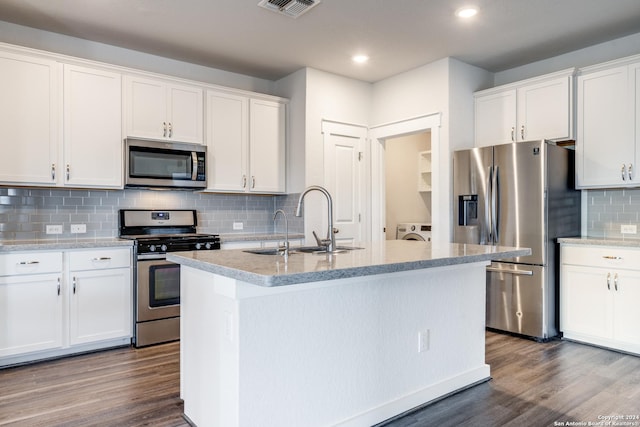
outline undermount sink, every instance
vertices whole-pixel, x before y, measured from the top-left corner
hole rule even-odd
[[[305,253],[322,254],[326,253],[326,248],[321,246],[306,246],[302,247],[290,248],[289,254],[301,253]],[[250,249],[244,250],[244,252],[253,254],[262,255],[282,255],[282,250],[274,248],[265,248],[263,249]],[[348,246],[337,246],[335,253],[345,252],[353,250],[358,250],[363,248],[358,247]]]
[[[267,249],[254,249],[244,250],[244,252],[253,254],[264,255],[281,255],[283,251],[275,248],[269,248]],[[291,250],[290,249],[289,254],[295,253],[296,252]]]
[[[326,253],[326,247],[320,246],[309,246],[305,247],[298,247],[293,250],[297,252],[308,253],[321,254]],[[334,253],[338,253],[342,252],[363,249],[359,247],[347,246],[337,246]]]

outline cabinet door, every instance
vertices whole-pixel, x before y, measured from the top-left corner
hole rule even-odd
[[[612,294],[608,288],[613,285],[613,274],[605,269],[566,265],[562,265],[561,297],[561,331],[582,334],[600,338],[610,338],[612,334],[613,317]],[[607,281],[609,273],[609,287]]]
[[[169,100],[168,111],[169,130],[168,137],[174,141],[197,143],[201,144],[204,142],[203,133],[203,91],[198,87],[170,85],[167,90]]]
[[[617,341],[633,344],[640,347],[640,311],[638,308],[640,301],[640,272],[629,270],[619,270],[614,280],[611,291],[614,295],[614,329],[613,338]]]
[[[629,164],[634,164],[636,155],[631,112],[631,99],[629,92],[628,66],[624,66],[578,76],[577,135],[577,170],[578,186],[582,188],[636,185],[639,181],[635,175],[630,182],[625,171]]]
[[[62,301],[60,279],[60,274],[43,274],[41,275],[27,275],[11,277],[0,277],[0,357],[62,347]]]
[[[159,138],[167,138],[168,132],[167,105],[167,90],[166,85],[162,82],[150,79],[146,79],[137,77],[125,76],[125,123],[127,136],[158,139]]]
[[[3,135],[0,141],[0,182],[51,185],[55,184],[57,168],[58,119],[59,121],[57,67],[56,62],[1,52],[0,57],[0,126]]]
[[[89,68],[65,65],[64,70],[64,175],[64,185],[83,187],[122,188],[123,166],[123,147],[121,125],[122,121],[121,78],[120,74]]]
[[[285,166],[286,162],[285,153],[286,134],[285,121],[285,105],[277,102],[252,99],[250,103],[250,138],[249,155],[250,185],[250,191],[272,193],[285,192]]]
[[[570,86],[573,77],[565,76],[553,80],[527,85],[517,90],[517,140],[521,141],[545,139],[558,140],[570,139],[572,135],[571,91]]]
[[[128,267],[117,269],[70,272],[70,341],[72,345],[131,336],[132,312],[132,304],[131,271]]]
[[[207,92],[207,169],[208,189],[222,191],[244,191],[247,183],[247,173],[246,169],[248,142],[248,116],[249,100],[245,97],[222,93]]]
[[[507,143],[515,141],[516,123],[516,91],[513,89],[485,95],[476,96],[475,101],[475,146],[479,147]]]

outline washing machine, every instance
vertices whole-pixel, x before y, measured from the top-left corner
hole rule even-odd
[[[399,223],[397,227],[396,239],[401,240],[431,241],[431,224],[417,223]]]

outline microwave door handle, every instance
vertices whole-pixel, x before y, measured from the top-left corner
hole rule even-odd
[[[198,160],[197,153],[195,152],[191,152],[192,160],[192,174],[191,179],[192,181],[196,181],[198,172]]]

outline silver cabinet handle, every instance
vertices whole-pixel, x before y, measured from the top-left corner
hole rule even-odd
[[[77,281],[75,275],[72,280],[73,286],[73,294],[77,293],[76,292],[76,287]]]
[[[69,181],[70,177],[70,166],[68,163],[66,166],[66,180]]]
[[[242,178],[242,188],[246,188],[247,183],[247,179],[246,175],[243,175]]]
[[[33,260],[31,261],[22,261],[17,263],[17,265],[21,266],[28,265],[36,265],[40,263],[41,262]]]
[[[617,272],[614,276],[614,288],[617,292],[618,290],[618,276]]]
[[[633,180],[633,167],[631,163],[628,166],[628,177],[630,181]]]
[[[111,257],[96,257],[91,260],[96,261],[98,262],[101,261],[107,261],[111,260]]]
[[[533,271],[525,270],[521,270],[505,269],[492,267],[488,267],[487,266],[486,271],[491,272],[506,273],[516,275],[532,276],[533,275]]]
[[[168,124],[168,137],[171,138],[172,136],[172,125],[170,121]]]
[[[515,127],[511,127],[511,139],[513,143],[515,140]]]
[[[61,288],[60,279],[59,277],[57,280],[57,295],[60,296],[61,292]]]
[[[611,289],[610,284],[611,274],[609,273],[607,273],[607,279],[606,279],[608,291],[609,290]]]
[[[255,176],[252,176],[252,183],[251,188],[254,189],[256,184],[256,181]]]
[[[163,137],[166,137],[167,135],[167,123],[165,122],[163,122]]]
[[[523,124],[521,127],[521,138],[523,141],[525,137],[524,132],[525,134],[525,127]]]
[[[51,177],[52,181],[55,181],[56,172],[56,168],[55,164],[52,164],[51,167]]]
[[[622,260],[623,258],[619,256],[604,255],[606,256],[601,257],[608,260]]]
[[[621,171],[621,176],[623,181],[626,181],[626,168],[625,164],[622,164]]]

